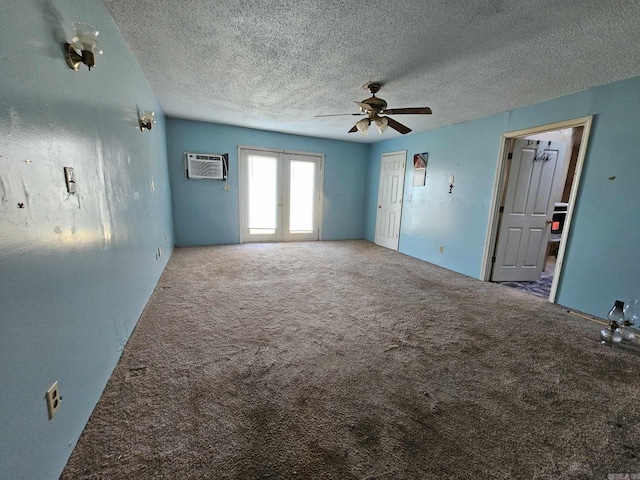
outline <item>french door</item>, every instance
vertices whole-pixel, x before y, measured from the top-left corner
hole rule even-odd
[[[290,241],[311,241],[320,239],[320,223],[322,203],[322,177],[323,155],[280,151],[274,151],[239,147],[240,171],[241,242]]]

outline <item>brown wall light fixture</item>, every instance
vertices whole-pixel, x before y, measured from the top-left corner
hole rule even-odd
[[[154,112],[140,112],[139,125],[140,130],[142,131],[146,130],[150,131],[152,129],[152,125],[156,123],[155,116]]]
[[[65,43],[65,56],[67,63],[71,69],[78,71],[80,63],[86,64],[89,70],[96,65],[95,60],[96,55],[102,54],[102,51],[96,39],[99,33],[95,28],[83,23],[73,23],[75,33],[70,43]]]

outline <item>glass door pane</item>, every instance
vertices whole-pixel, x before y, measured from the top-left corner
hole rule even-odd
[[[316,162],[290,160],[290,183],[289,188],[290,192],[289,203],[289,233],[312,233],[314,229],[314,216],[315,178]]]
[[[247,160],[248,190],[248,223],[249,235],[276,235],[278,220],[278,159],[274,157],[250,154]]]

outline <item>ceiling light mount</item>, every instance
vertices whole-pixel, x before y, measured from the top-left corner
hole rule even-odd
[[[384,83],[378,82],[369,82],[364,85],[363,86],[364,89],[369,91],[374,97],[376,93],[382,88],[383,84]]]

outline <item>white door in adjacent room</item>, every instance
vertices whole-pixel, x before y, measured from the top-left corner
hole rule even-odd
[[[401,218],[406,159],[406,151],[383,154],[381,162],[378,196],[375,238],[375,244],[398,251]]]
[[[562,142],[539,142],[523,139],[516,139],[509,169],[506,194],[501,216],[491,281],[540,281],[550,232],[550,225],[555,203],[559,201],[566,174],[558,170],[565,168],[564,163],[566,144]]]
[[[319,240],[322,199],[322,171],[323,157],[319,155],[241,148],[239,152],[240,164],[241,242],[279,241],[296,241]]]

